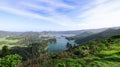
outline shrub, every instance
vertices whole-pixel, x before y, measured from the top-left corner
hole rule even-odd
[[[96,61],[95,61],[91,63],[86,66],[87,67],[105,67],[105,66],[102,62]]]
[[[66,67],[65,64],[59,63],[58,62],[57,67]]]
[[[21,62],[21,56],[20,56],[16,54],[14,55],[8,55],[2,58],[1,59],[0,65],[2,65],[0,67],[16,67],[17,64]]]

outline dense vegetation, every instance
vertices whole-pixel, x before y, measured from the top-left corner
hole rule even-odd
[[[120,54],[120,35],[117,35],[110,37],[106,39],[97,39],[91,40],[88,42],[81,44],[78,46],[74,47],[68,46],[69,49],[66,51],[54,54],[49,54],[51,55],[44,54],[40,56],[37,58],[32,59],[28,61],[26,61],[22,63],[19,65],[17,66],[20,67],[28,67],[26,66],[30,67],[34,66],[35,67],[119,67],[120,65],[120,56],[119,58]]]
[[[35,34],[31,33],[32,34],[27,33],[24,33],[24,34],[17,36],[11,36],[1,37],[0,40],[0,67],[16,67],[17,64],[22,61],[28,61],[32,59],[40,57],[42,54],[46,54],[48,46],[48,43],[55,42],[56,42],[56,39],[53,37],[48,36],[44,37],[39,37],[42,35],[35,33],[37,34],[33,33]]]
[[[119,34],[119,29],[117,30],[111,30],[113,31],[109,30],[100,33],[94,34],[93,35],[88,33],[83,35],[86,35],[82,37],[90,37],[92,38],[87,40],[83,43],[84,42],[80,43],[78,42],[79,45],[75,46],[70,45],[72,44],[67,43],[66,47],[69,48],[65,51],[57,53],[49,54],[47,52],[48,43],[51,42],[56,42],[56,39],[53,37],[39,37],[40,34],[35,33],[33,34],[24,33],[24,34],[17,36],[11,36],[5,37],[0,40],[0,48],[1,46],[0,53],[0,67],[119,67],[120,65],[120,35],[113,35],[115,34]],[[107,37],[109,38],[104,38]],[[108,35],[107,33],[108,31]],[[79,42],[79,39],[78,40]]]
[[[115,35],[120,34],[120,29],[108,29],[99,33],[93,34],[89,32],[90,33],[82,33],[84,34],[79,36],[73,37],[75,39],[76,43],[83,43],[93,39],[102,39]]]
[[[22,60],[21,56],[20,56],[16,54],[12,55],[8,55],[2,58],[0,58],[0,67],[16,67],[17,64],[21,63],[21,58]]]

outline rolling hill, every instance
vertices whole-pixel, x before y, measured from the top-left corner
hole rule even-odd
[[[106,38],[110,36],[120,34],[120,29],[118,28],[110,28],[102,32],[94,34],[89,34],[83,37],[81,36],[85,35],[85,34],[77,36],[75,37],[77,38],[74,38],[76,42],[77,43],[81,43],[86,42],[93,39],[99,39]]]

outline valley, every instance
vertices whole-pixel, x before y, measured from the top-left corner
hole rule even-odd
[[[0,0],[0,67],[120,67],[120,0]]]
[[[6,34],[6,36],[0,38],[0,54],[1,60],[2,60],[0,65],[2,66],[3,62],[4,64],[3,67],[7,61],[5,62],[4,63],[3,60],[8,58],[6,57],[13,56],[13,57],[19,55],[19,61],[21,61],[21,63],[17,64],[17,66],[15,67],[28,67],[32,65],[35,67],[94,67],[92,66],[101,67],[117,67],[120,65],[119,63],[120,41],[120,29],[108,28],[108,29],[98,32],[98,30],[93,32],[90,30],[78,31],[80,32],[79,34],[74,32],[69,33],[63,32],[56,33],[50,32],[19,32],[19,35],[14,33],[14,35],[12,34]],[[21,56],[21,60],[20,58]],[[11,59],[12,61],[12,58]]]

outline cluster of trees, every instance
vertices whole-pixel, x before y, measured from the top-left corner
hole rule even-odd
[[[103,39],[97,39],[91,40],[88,42],[83,43],[77,46],[74,46],[74,47],[69,44],[69,43],[67,44],[68,50],[64,51],[65,52],[55,53],[57,54],[44,55],[44,57],[42,56],[38,58],[34,59],[34,63],[31,62],[33,61],[29,62],[31,65],[38,67],[36,66],[43,67],[49,67],[47,66],[52,67],[105,67],[105,64],[103,62],[97,61],[95,61],[100,59],[100,56],[97,56],[98,55],[100,51],[105,50],[107,50],[112,49],[111,45],[113,44],[116,38],[119,39],[120,39],[120,37],[119,37],[120,35],[114,35],[116,36],[109,37],[111,38]],[[91,57],[88,61],[86,60],[81,58],[87,57],[89,56],[96,56],[96,57],[93,58],[95,59],[91,59]],[[40,60],[44,60],[45,61],[40,61]],[[39,63],[35,63],[37,62],[39,61]],[[22,63],[23,67],[26,67],[23,65]],[[28,62],[25,63],[28,64]]]
[[[4,46],[1,52],[0,65],[2,67],[9,67],[9,66],[13,67],[17,66],[18,67],[103,67],[105,66],[103,62],[97,61],[98,60],[102,57],[98,56],[97,55],[98,55],[100,51],[105,50],[112,49],[111,46],[113,43],[117,43],[115,41],[116,39],[120,39],[120,35],[116,35],[109,38],[105,39],[97,39],[91,40],[87,42],[83,43],[73,47],[71,44],[67,43],[68,50],[62,52],[51,54],[47,54],[45,50],[44,50],[47,44],[47,42],[45,41],[40,41],[42,42],[37,41],[30,43],[29,43],[27,47],[15,47],[11,49],[7,49],[9,48],[6,46]],[[94,57],[94,59],[81,59],[87,57],[89,57],[90,56],[96,56],[98,57]],[[12,59],[12,63],[11,61]],[[4,66],[5,65],[7,66]]]
[[[82,36],[80,33],[79,37],[77,34],[75,37],[72,37],[76,40],[74,41],[79,44],[79,43],[83,43],[89,41],[89,40],[98,39],[103,39],[107,38],[111,36],[118,35],[120,34],[120,29],[108,29],[102,32],[93,34],[86,34],[84,33]],[[83,35],[85,34],[85,36]]]
[[[22,36],[15,38],[17,37],[10,37],[6,39],[11,39],[9,40],[14,39],[19,39],[19,42],[15,45],[23,45],[21,46],[15,46],[11,48],[10,49],[7,45],[3,46],[1,51],[0,52],[0,59],[1,57],[0,62],[0,67],[16,67],[16,65],[22,61],[23,62],[24,61],[28,61],[32,59],[40,57],[42,54],[46,54],[48,45],[48,41],[39,39],[39,37],[38,36],[30,35],[28,36],[29,35],[23,36]]]
[[[7,55],[4,57],[0,58],[0,67],[16,67],[17,65],[17,64],[21,63],[22,59],[22,57],[17,54],[12,54],[14,55]]]

